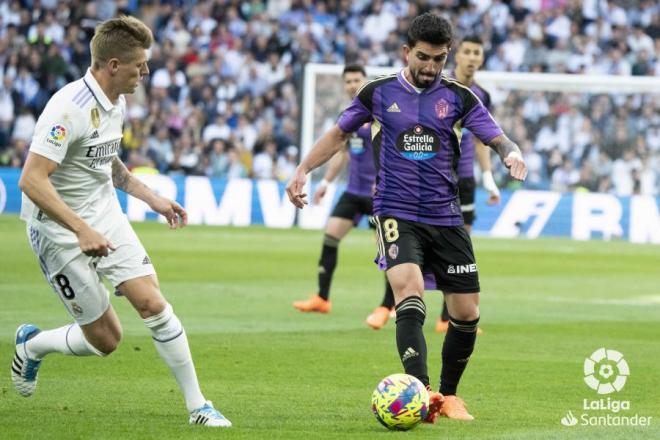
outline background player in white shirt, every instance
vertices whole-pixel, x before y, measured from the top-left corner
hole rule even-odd
[[[37,381],[37,372],[44,356],[54,352],[78,356],[107,355],[115,350],[121,338],[121,325],[109,301],[109,294],[100,279],[106,277],[119,292],[129,300],[151,331],[157,351],[173,373],[183,393],[190,416],[189,423],[217,427],[232,426],[201,393],[184,328],[162,294],[151,261],[120,208],[115,191],[118,188],[143,201],[166,218],[171,229],[187,224],[187,213],[178,203],[158,195],[130,174],[117,155],[120,144],[125,107],[124,93],[133,93],[141,79],[148,74],[147,52],[153,41],[152,33],[145,24],[132,17],[121,17],[100,23],[91,42],[92,66],[83,78],[67,85],[52,97],[38,121],[28,157],[19,184],[24,196],[21,217],[26,220],[31,244],[45,276],[77,323],[43,331],[30,324],[21,325],[16,331],[16,351],[11,368],[12,380],[18,392],[27,397],[33,394]]]

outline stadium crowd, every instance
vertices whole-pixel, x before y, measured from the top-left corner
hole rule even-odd
[[[411,17],[428,10],[450,17],[460,35],[479,34],[486,44],[486,70],[660,76],[660,6],[654,0],[446,0],[396,1],[334,0],[211,1],[11,0],[0,2],[0,166],[22,167],[38,115],[50,96],[63,85],[83,75],[90,61],[89,41],[97,22],[121,13],[139,16],[152,28],[157,42],[151,53],[150,74],[136,94],[129,97],[122,156],[130,168],[144,172],[288,180],[298,159],[299,119],[303,68],[307,62],[348,63],[383,66],[401,66],[401,46]],[[495,110],[495,117],[523,150],[531,172],[526,187],[610,192],[620,195],[660,193],[660,95],[580,95],[512,92]]]

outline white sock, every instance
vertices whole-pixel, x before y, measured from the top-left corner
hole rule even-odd
[[[204,405],[206,401],[201,392],[195,370],[186,334],[179,320],[173,312],[169,303],[163,312],[157,315],[144,319],[144,323],[151,331],[157,351],[173,373],[183,393],[188,411],[192,411]]]
[[[106,355],[87,342],[79,325],[75,324],[71,324],[55,329],[42,331],[28,341],[27,340],[26,347],[27,353],[30,358],[38,360],[50,353],[57,352],[67,355],[82,356],[89,356],[93,355],[102,356]]]

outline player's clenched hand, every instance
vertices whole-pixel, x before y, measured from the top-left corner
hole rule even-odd
[[[306,174],[298,167],[294,173],[286,188],[287,195],[292,204],[301,209],[308,203],[306,199],[307,194],[302,192],[307,179]]]
[[[319,185],[316,189],[314,193],[313,203],[318,205],[321,201],[325,195],[327,191],[327,185]]]
[[[111,241],[101,234],[88,226],[77,233],[77,236],[82,252],[89,256],[96,257],[104,257],[108,256],[110,250],[114,251],[116,248]]]
[[[514,179],[522,181],[525,180],[528,171],[525,163],[520,153],[516,152],[511,152],[504,160],[505,166],[510,169],[510,174]]]
[[[150,206],[152,210],[164,216],[166,219],[170,229],[175,229],[178,227],[184,227],[188,224],[187,213],[183,207],[175,201],[162,197],[158,196],[151,204]]]

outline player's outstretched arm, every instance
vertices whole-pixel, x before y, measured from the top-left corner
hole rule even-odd
[[[175,229],[187,225],[187,214],[184,208],[175,201],[163,197],[157,194],[134,176],[130,172],[118,157],[115,157],[112,163],[112,178],[115,188],[119,189],[147,203],[153,211],[157,212],[165,217],[171,229]]]
[[[48,178],[58,167],[58,163],[40,155],[30,152],[28,156],[18,184],[22,192],[43,212],[51,219],[67,229],[75,233],[78,239],[81,250],[89,256],[107,256],[109,251],[115,249],[114,245],[101,234],[94,230],[71,209],[61,198]]]
[[[521,151],[518,146],[505,135],[501,134],[490,141],[488,145],[498,153],[503,163],[510,170],[510,174],[514,179],[522,181],[527,177],[527,168],[522,156]]]
[[[327,187],[329,183],[333,182],[336,177],[345,166],[349,159],[349,155],[345,144],[330,160],[324,176],[315,191],[313,200],[314,204],[319,204],[326,193]]]
[[[500,203],[500,193],[493,177],[490,153],[490,148],[485,145],[475,136],[473,136],[475,147],[476,156],[482,171],[482,182],[484,189],[486,189],[489,194],[489,198],[487,204],[491,205]]]
[[[286,188],[289,199],[296,207],[303,208],[307,203],[306,194],[302,192],[307,179],[306,175],[313,170],[328,161],[348,140],[350,133],[343,132],[336,124],[322,136],[315,144],[312,149],[297,168]]]

